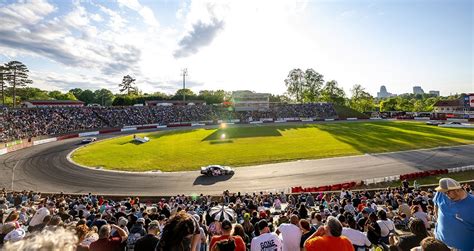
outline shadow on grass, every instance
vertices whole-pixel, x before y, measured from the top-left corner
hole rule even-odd
[[[228,180],[232,178],[232,175],[214,176],[209,176],[201,175],[197,177],[193,183],[193,185],[202,185],[206,186],[215,184],[219,182],[223,182]]]
[[[213,145],[216,144],[223,144],[232,143],[235,141],[231,140],[227,139],[228,140],[218,140],[210,141],[209,143]]]
[[[474,140],[474,133],[464,130],[457,131],[447,130],[443,130],[444,128],[429,127],[421,124],[411,123],[375,123],[359,123],[355,125],[344,124],[318,125],[318,128],[329,133],[336,139],[353,147],[361,153],[377,153],[408,150],[426,148],[431,148],[439,146],[461,145],[463,140]],[[403,163],[407,164],[414,168],[422,171],[455,167],[471,164],[473,160],[469,153],[469,149],[453,148],[440,148],[429,151],[403,152],[379,155],[375,155],[376,158],[391,158]]]
[[[221,138],[222,135],[225,135],[225,138],[232,139],[242,138],[265,137],[274,137],[283,136],[280,132],[278,127],[244,127],[240,128],[224,128],[218,129],[200,141],[210,141],[222,139]]]

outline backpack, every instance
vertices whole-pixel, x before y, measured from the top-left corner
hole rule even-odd
[[[133,251],[136,241],[142,237],[140,233],[130,233],[127,239],[126,243],[127,251]]]
[[[235,242],[233,238],[231,239],[227,239],[218,241],[215,246],[215,250],[222,251],[234,251],[236,246],[235,247]]]

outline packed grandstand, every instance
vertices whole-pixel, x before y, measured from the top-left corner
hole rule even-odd
[[[136,125],[159,124],[163,125],[182,122],[207,122],[211,123],[220,120],[238,120],[242,122],[264,119],[297,118],[308,118],[323,119],[336,117],[335,108],[329,103],[313,103],[309,104],[285,104],[272,106],[270,110],[264,111],[235,112],[224,108],[208,105],[181,106],[123,107],[94,107],[72,108],[4,109],[0,111],[0,142],[8,142],[14,140],[31,138],[46,135],[57,135],[74,132],[105,128],[120,128],[126,126]]]

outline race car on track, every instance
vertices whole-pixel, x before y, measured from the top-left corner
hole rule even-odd
[[[228,166],[214,165],[208,165],[210,166],[201,167],[201,174],[209,176],[215,176],[228,175],[232,175],[234,174],[234,170]]]
[[[427,120],[426,125],[431,125],[436,126],[444,124],[444,122],[438,121],[428,121]]]
[[[89,137],[91,138],[86,138],[81,141],[82,144],[87,144],[93,142],[94,142],[98,139],[94,137]]]

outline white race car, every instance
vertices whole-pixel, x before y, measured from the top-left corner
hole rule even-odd
[[[82,144],[87,144],[93,142],[94,142],[98,139],[95,137],[89,137],[91,138],[86,138],[81,141]]]
[[[210,166],[201,167],[201,174],[203,174],[209,176],[215,176],[228,175],[232,175],[234,174],[234,170],[228,166],[214,165],[208,165]]]

